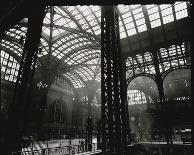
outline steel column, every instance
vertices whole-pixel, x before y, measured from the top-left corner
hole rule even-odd
[[[28,123],[28,113],[30,105],[30,99],[29,101],[32,84],[33,76],[34,73],[37,56],[38,46],[40,42],[40,38],[42,29],[42,22],[43,24],[45,6],[38,4],[35,11],[34,12],[30,12],[28,18],[28,28],[26,37],[26,41],[24,47],[18,75],[16,83],[15,90],[12,103],[9,107],[8,116],[7,129],[4,142],[3,143],[5,150],[3,150],[2,154],[8,154],[13,151],[20,151],[22,146],[22,136],[27,132],[27,128],[26,124]]]
[[[121,57],[120,40],[119,26],[118,15],[117,7],[113,6],[102,6],[101,17],[101,84],[102,94],[101,92],[102,102],[101,110],[102,116],[102,150],[103,154],[108,155],[118,154],[121,155],[125,154],[127,146],[127,132],[126,117],[127,111],[125,99],[123,91],[125,88],[123,80],[122,61]]]

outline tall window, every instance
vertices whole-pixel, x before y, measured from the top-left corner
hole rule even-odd
[[[7,80],[10,81],[16,82],[17,77],[19,69],[19,64],[12,56],[5,52],[6,51],[1,50],[1,79]]]
[[[147,103],[146,100],[145,94],[142,92],[138,90],[128,90],[127,94],[128,102],[129,105],[138,104],[142,104]]]

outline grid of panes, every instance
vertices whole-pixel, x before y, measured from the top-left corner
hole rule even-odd
[[[121,32],[120,33],[122,39],[125,36],[127,36],[123,34],[124,29],[123,24],[125,25],[127,32],[128,36],[129,36],[133,35],[137,33],[135,27],[134,21],[131,14],[129,6],[125,5],[119,5],[118,8],[120,13],[123,20],[122,22],[120,17],[120,19],[119,24]]]
[[[141,68],[142,72],[145,72],[145,66],[146,68],[145,60],[141,54],[137,54],[136,57],[140,66],[140,67],[137,68]]]
[[[69,84],[65,79],[61,77],[57,77],[54,82],[54,84],[60,87],[68,90],[72,90],[72,88]]]
[[[92,48],[94,46],[92,42],[85,38],[80,38],[78,35],[74,34],[69,34],[69,35],[59,39],[54,43],[56,44],[53,44],[53,53],[51,53],[55,56],[58,56],[56,57],[60,59],[63,58],[68,52],[68,57],[72,55],[72,54],[76,52],[74,51],[79,51],[83,49]],[[68,63],[71,64],[71,62]],[[64,52],[61,52],[62,51]]]
[[[28,28],[24,27],[19,28],[17,25],[15,28],[8,29],[10,30],[6,32],[6,34],[15,38],[15,39],[19,39],[22,37],[20,36],[25,36],[25,34],[27,30],[27,29]]]
[[[162,48],[160,50],[161,59],[160,57],[158,57],[159,59],[159,67],[161,72],[162,72],[169,69],[171,67],[184,65],[188,65],[185,62],[185,43],[182,43],[181,46],[175,45],[170,46],[168,49]],[[163,64],[164,68],[162,66]]]
[[[158,10],[158,6],[156,5],[146,5],[147,9],[150,22],[151,26],[151,28],[155,28],[156,27],[161,26],[161,21],[160,16]]]
[[[145,70],[146,73],[155,74],[155,69],[153,64],[153,60],[152,56],[150,52],[146,52],[145,54],[144,52],[144,56],[145,60],[144,59],[146,67]]]
[[[126,38],[126,32],[123,25],[123,19],[122,21],[120,15],[119,18],[119,29],[120,35],[120,39],[125,38]]]
[[[76,72],[84,81],[91,80],[92,80],[93,72],[89,67],[78,67],[80,68],[76,70]]]
[[[138,90],[128,90],[127,93],[128,103],[129,105],[138,104],[143,104],[147,103],[146,98],[144,93]]]
[[[83,64],[87,64],[93,66],[100,66],[100,64],[101,58],[100,60],[101,56],[101,51],[97,50],[95,51],[93,51],[96,56],[95,55],[95,59],[88,60],[88,61]],[[91,54],[93,54],[92,52]]]
[[[135,21],[137,28],[139,33],[147,30],[147,29],[144,16],[143,12],[142,7],[141,5],[131,5],[132,11]]]
[[[4,79],[10,81],[16,82],[17,77],[19,69],[19,63],[11,56],[7,53],[5,51],[1,50],[1,79]]]
[[[58,35],[64,32],[65,30],[61,27],[62,28],[58,27],[54,26],[54,25],[66,27],[71,28],[76,28],[77,26],[72,20],[68,18],[67,14],[66,14],[63,12],[62,11],[59,7],[54,7],[54,11],[52,25],[53,26],[52,35],[53,37]],[[43,32],[45,32],[49,37],[50,33],[50,23],[51,25],[50,16],[50,12],[48,12],[45,17],[43,23],[47,24],[44,26],[43,27]]]
[[[76,29],[77,27],[76,23],[69,18],[66,13],[63,13],[65,12],[60,9],[62,8],[56,7],[55,6],[55,10],[54,23],[55,25],[59,25],[65,27]],[[65,31],[65,30],[57,28],[53,30],[53,34],[55,35],[60,34]]]
[[[160,72],[164,71],[162,69],[168,70],[169,68],[170,70],[170,64],[169,60],[168,51],[164,48],[160,48],[160,50],[161,60],[159,57],[159,64],[160,62],[159,66]]]
[[[174,21],[173,13],[172,6],[171,4],[163,4],[161,5],[160,6],[161,12],[163,24],[166,24]]]
[[[8,49],[13,52],[19,56],[21,56],[22,50],[21,46],[18,46],[16,43],[12,42],[2,39],[1,42],[0,47],[7,49]]]
[[[100,32],[101,32],[99,23],[100,21],[101,11],[99,6],[72,6],[68,7],[63,7],[69,12],[70,12],[74,19],[78,22],[82,29],[87,31],[88,32],[92,33],[96,35],[100,34]]]
[[[126,79],[127,79],[133,75],[133,69],[132,66],[133,68],[132,63],[132,58],[130,57],[128,57],[126,61]]]
[[[99,69],[98,73],[95,79],[96,81],[101,82],[101,69]]]
[[[78,78],[78,75],[72,72],[68,73],[70,72],[68,72],[64,74],[65,77],[71,80],[71,81],[75,88],[85,87],[84,86],[84,85],[80,78],[79,76]]]
[[[93,51],[89,49],[82,49],[80,50],[75,52],[71,52],[73,53],[69,55],[68,56],[64,61],[66,63],[72,65],[70,64],[76,63],[76,59],[77,59],[84,56],[86,53],[86,55],[94,53],[93,52]]]
[[[75,64],[79,64],[84,62],[85,63],[88,61],[93,61],[95,64],[97,60],[97,58],[100,58],[100,54],[99,51],[92,50],[88,51],[90,50],[87,50],[83,53],[81,53],[77,54],[73,57],[67,62],[68,64],[71,63],[71,65]]]
[[[187,3],[188,2],[183,2],[179,1],[181,2],[177,2],[174,4],[176,15],[176,19],[179,20],[180,19],[188,16]]]

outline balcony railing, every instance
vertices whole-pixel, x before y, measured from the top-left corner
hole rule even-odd
[[[12,152],[11,155],[74,155],[86,152],[96,152],[97,150],[96,143],[92,143],[92,150],[89,151],[87,148],[86,144],[84,143],[85,144],[77,145],[73,145],[58,147],[48,148],[36,150],[24,151],[16,152]]]

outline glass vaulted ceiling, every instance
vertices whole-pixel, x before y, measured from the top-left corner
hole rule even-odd
[[[100,82],[100,34],[101,10],[100,6],[55,6],[52,11],[50,7],[47,8],[47,12],[43,24],[42,32],[41,45],[42,50],[38,54],[39,59],[50,53],[59,60],[65,62],[62,64],[75,68],[67,72],[63,75],[70,80],[76,88],[85,86],[85,81],[92,80],[96,80]],[[155,5],[118,5],[119,15],[120,35],[121,39],[132,36],[147,30],[143,9],[146,9],[149,17],[149,20],[151,24],[151,28],[159,27],[160,26],[188,16],[187,7],[187,2],[176,2],[175,4]],[[27,30],[25,25],[10,29],[7,33],[7,35],[18,38],[25,34],[26,30]],[[22,49],[20,45],[14,45],[14,43],[4,39],[1,46],[7,47],[9,48],[18,55],[21,56]],[[21,23],[27,22],[25,19]],[[153,70],[153,66],[148,70]],[[152,57],[148,54],[149,55],[146,58]],[[175,16],[172,14],[175,13]]]

